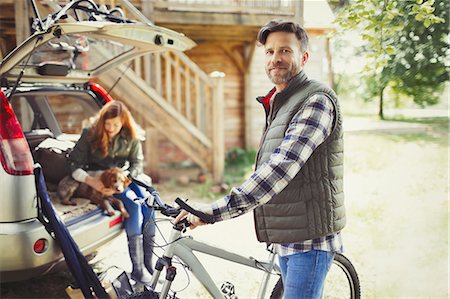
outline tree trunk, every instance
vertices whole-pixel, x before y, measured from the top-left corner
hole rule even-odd
[[[383,105],[384,103],[384,87],[380,89],[379,100],[380,98],[379,103],[379,112],[378,114],[381,120],[382,119],[383,121],[384,117]]]

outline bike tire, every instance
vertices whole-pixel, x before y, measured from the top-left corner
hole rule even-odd
[[[131,294],[128,294],[124,296],[120,296],[119,299],[159,299],[159,293],[149,290],[143,290],[145,291],[135,292]]]
[[[345,275],[346,281],[345,283],[348,284],[348,297],[345,298],[356,299],[360,299],[360,284],[358,276],[356,271],[353,265],[344,255],[340,254],[336,254],[333,261],[332,270],[341,272]],[[273,288],[270,298],[273,299],[282,299],[284,290],[282,281],[281,276]],[[325,291],[323,298],[344,298],[344,297],[340,296],[327,295]],[[325,285],[326,289],[328,279],[328,276]]]
[[[283,297],[284,289],[281,277],[280,277],[274,287],[270,296],[270,299],[282,299]]]
[[[123,296],[120,296],[119,299],[159,299],[160,297],[160,293],[158,292],[148,290],[144,290],[144,291],[137,292]],[[177,297],[169,294],[168,297],[170,299],[181,299]]]

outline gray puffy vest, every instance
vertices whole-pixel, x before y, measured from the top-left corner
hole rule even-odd
[[[279,93],[274,98],[271,116],[267,110],[266,111],[269,122],[263,135],[255,164],[259,167],[268,160],[273,151],[281,144],[288,126],[293,117],[301,108],[307,99],[316,94],[321,93],[327,96],[332,100],[335,110],[335,118],[331,134],[313,153],[302,168],[285,189],[265,204],[255,209],[254,213],[255,225],[258,240],[262,242],[275,243],[295,243],[328,235],[339,231],[344,227],[346,222],[344,205],[343,184],[343,141],[342,118],[336,95],[333,90],[318,82],[307,78],[306,74],[302,71],[290,81],[288,85]]]

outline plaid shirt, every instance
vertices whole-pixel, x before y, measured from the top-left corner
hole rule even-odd
[[[284,139],[278,148],[274,150],[268,161],[263,164],[239,187],[232,189],[229,195],[213,203],[204,211],[213,215],[216,221],[221,221],[239,216],[264,204],[282,191],[297,174],[313,152],[331,133],[334,116],[334,107],[330,99],[323,95],[312,95],[292,119],[286,131]],[[342,251],[342,244],[340,234],[336,233],[325,237],[293,244],[279,244],[275,246],[279,255],[285,255],[312,250],[322,250],[338,252]]]

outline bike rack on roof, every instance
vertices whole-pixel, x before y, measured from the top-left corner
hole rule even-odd
[[[72,0],[53,14],[49,14],[45,19],[41,18],[35,2],[35,0],[30,0],[36,17],[33,22],[32,27],[32,31],[45,31],[53,25],[65,19],[71,18],[75,21],[106,21],[118,23],[134,23],[135,21],[126,18],[123,10],[119,7],[114,7],[108,10],[105,5],[98,6],[93,0]]]

